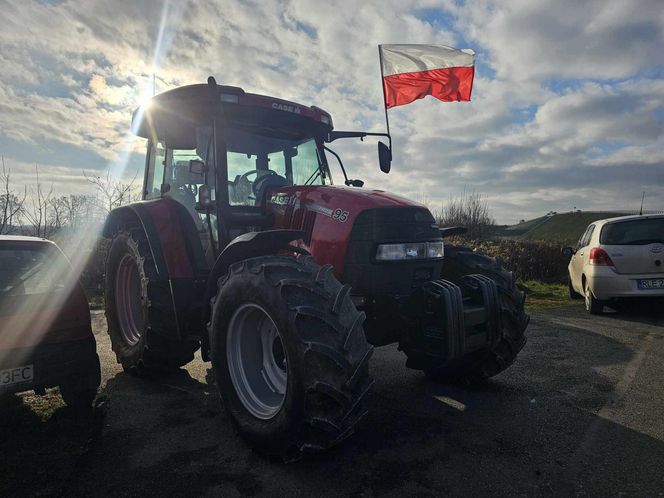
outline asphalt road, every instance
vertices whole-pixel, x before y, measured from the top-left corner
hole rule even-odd
[[[393,347],[379,348],[373,357],[372,372],[376,380],[371,411],[354,436],[334,450],[286,466],[255,454],[238,435],[204,379],[206,365],[197,359],[178,374],[153,380],[135,379],[121,372],[109,347],[102,315],[95,315],[98,348],[102,361],[104,395],[108,397],[96,416],[82,420],[61,408],[45,422],[34,415],[33,398],[14,402],[12,417],[23,416],[6,436],[0,469],[0,495],[50,494],[69,496],[177,495],[242,496],[442,496],[513,496],[517,495],[664,496],[664,366],[664,315],[653,312],[589,317],[578,305],[549,311],[533,312],[527,343],[514,366],[478,390],[434,384],[404,366],[404,357]]]

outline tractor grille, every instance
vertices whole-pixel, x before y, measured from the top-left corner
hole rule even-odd
[[[343,277],[343,282],[352,285],[353,294],[367,296],[388,295],[408,295],[425,281],[438,278],[442,269],[442,261],[428,260],[384,262],[375,262],[377,244],[441,240],[440,232],[431,213],[426,208],[412,207],[395,207],[391,208],[374,209],[363,211],[357,218],[352,229],[346,255]]]
[[[301,207],[295,208],[290,204],[286,209],[284,221],[285,227],[296,230],[302,230],[305,234],[304,241],[307,245],[310,243],[316,218],[316,212]]]

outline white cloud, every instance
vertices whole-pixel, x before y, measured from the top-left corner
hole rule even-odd
[[[156,70],[158,90],[201,81],[214,74],[218,81],[328,109],[338,129],[384,130],[377,43],[438,43],[475,48],[479,56],[472,103],[442,104],[430,99],[390,111],[395,159],[391,175],[378,171],[374,144],[334,142],[333,148],[342,153],[350,176],[364,178],[369,185],[437,203],[468,188],[487,193],[497,219],[508,222],[573,204],[583,208],[623,208],[622,197],[634,197],[648,181],[652,201],[664,206],[662,149],[664,126],[663,34],[664,16],[659,1],[532,2],[525,0],[466,2],[401,1],[329,2],[302,0],[263,2],[212,1],[181,2],[92,0],[82,3],[15,2],[3,8],[4,19],[0,42],[0,147],[8,160],[21,165],[46,156],[42,166],[60,175],[65,167],[77,179],[82,169],[120,163],[126,153],[143,151],[142,141],[127,137],[130,117]],[[163,40],[160,51],[154,47],[156,39]],[[85,187],[78,179],[68,183]]]

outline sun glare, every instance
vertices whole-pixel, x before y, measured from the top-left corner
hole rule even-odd
[[[34,334],[42,335],[50,328],[57,316],[57,310],[61,309],[71,294],[70,290],[78,285],[78,279],[85,267],[102,229],[101,223],[94,226],[85,226],[57,238],[58,244],[70,261],[62,260],[52,262],[49,269],[53,282],[57,282],[57,292],[52,289],[47,292],[34,293],[26,297],[15,315],[9,321],[5,318],[2,331],[11,330],[13,334],[3,338],[3,344],[11,349],[19,347],[19,341],[28,336],[35,340]],[[134,176],[134,171],[126,172],[135,141],[134,132],[129,124],[135,108],[140,109],[135,122],[140,122],[156,91],[156,78],[161,62],[169,51],[178,25],[183,13],[184,7],[167,1],[164,5],[158,34],[155,44],[153,57],[149,72],[145,82],[136,93],[135,99],[127,113],[127,132],[117,149],[117,157],[108,163],[108,169],[115,178],[122,179],[126,176]],[[43,312],[38,314],[32,312],[37,309]],[[0,353],[0,364],[4,359]],[[56,310],[49,313],[43,310]]]

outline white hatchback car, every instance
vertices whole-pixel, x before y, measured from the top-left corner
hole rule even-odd
[[[563,254],[572,256],[568,267],[570,296],[574,298],[584,297],[587,311],[593,314],[601,313],[605,305],[614,300],[624,298],[664,297],[664,215],[638,215],[599,220],[589,225],[577,244],[576,248],[566,247],[562,249]]]

